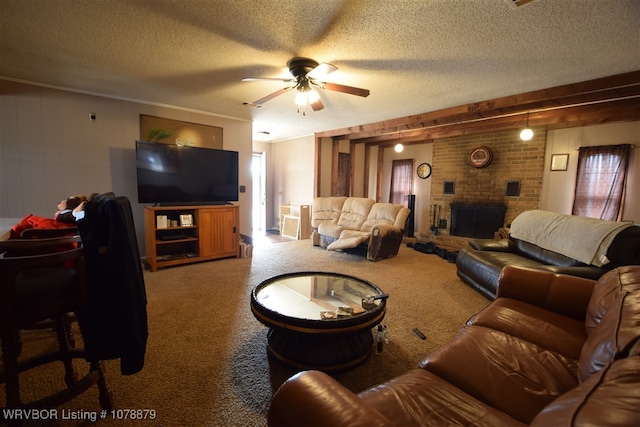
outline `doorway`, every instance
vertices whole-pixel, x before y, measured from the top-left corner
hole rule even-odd
[[[338,153],[338,174],[337,191],[335,196],[351,196],[350,187],[351,165],[351,155],[348,153]]]
[[[252,204],[253,208],[252,217],[252,228],[254,236],[264,234],[266,230],[266,156],[264,152],[260,153],[253,153],[252,158],[252,185],[253,189],[252,196]]]

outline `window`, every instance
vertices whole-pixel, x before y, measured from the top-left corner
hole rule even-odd
[[[414,160],[412,159],[407,159],[405,160],[393,160],[392,163],[391,180],[389,202],[406,206],[407,196],[411,193],[412,187]]]
[[[612,145],[610,146],[580,147],[579,151],[575,198],[572,213],[575,215],[613,221],[620,221],[622,216],[627,170],[631,145]]]

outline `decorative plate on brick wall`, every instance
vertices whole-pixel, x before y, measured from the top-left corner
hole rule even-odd
[[[492,162],[493,158],[493,154],[490,148],[482,146],[476,148],[472,150],[469,157],[469,161],[472,166],[476,168],[483,168],[487,166]]]

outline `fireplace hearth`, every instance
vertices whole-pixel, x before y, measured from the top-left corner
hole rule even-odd
[[[453,203],[451,206],[451,225],[450,234],[454,236],[477,238],[493,238],[496,231],[504,225],[506,207],[502,205],[488,204],[471,204]]]

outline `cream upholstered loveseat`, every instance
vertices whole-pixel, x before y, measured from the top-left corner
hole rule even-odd
[[[372,199],[357,197],[318,197],[313,200],[311,218],[313,244],[330,250],[357,251],[366,249],[367,260],[375,261],[397,255],[403,236],[406,223],[410,210],[402,205],[387,203],[376,202]]]

